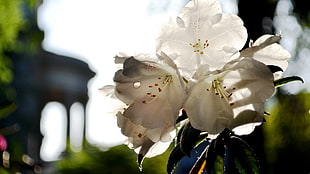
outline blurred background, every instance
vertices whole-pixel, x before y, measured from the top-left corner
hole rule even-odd
[[[189,0],[115,0],[111,1],[91,0],[0,0],[0,144],[1,158],[0,173],[23,173],[27,174],[40,173],[54,174],[75,173],[99,174],[140,173],[136,163],[136,154],[123,145],[125,139],[118,130],[110,101],[97,90],[105,85],[111,85],[115,69],[113,57],[121,51],[130,55],[137,53],[153,53],[155,49],[154,39],[161,23],[165,22],[170,15],[175,15]],[[302,0],[221,0],[223,11],[237,14],[242,18],[249,33],[249,38],[254,40],[263,34],[283,34],[281,45],[290,51],[292,56],[285,76],[297,75],[303,78],[306,83],[293,82],[279,89],[266,104],[266,111],[271,114],[266,117],[266,123],[256,129],[254,133],[244,138],[256,151],[264,173],[294,173],[305,174],[310,172],[310,83],[310,7]],[[161,156],[145,160],[143,173],[152,174],[165,173],[169,150]],[[194,161],[184,157],[175,173],[187,173]],[[197,154],[200,149],[198,147],[193,153]]]

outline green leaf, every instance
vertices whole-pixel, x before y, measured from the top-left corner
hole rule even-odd
[[[199,141],[201,131],[196,129],[191,126],[190,122],[187,122],[182,130],[182,132],[180,138],[180,148],[183,153],[189,157],[191,156],[191,153],[192,149],[196,146],[197,142],[198,139]]]
[[[16,105],[15,103],[11,103],[6,105],[0,106],[0,118],[2,118],[6,116],[12,112],[16,109]]]
[[[209,146],[206,157],[206,166],[208,174],[223,174],[224,172],[224,156],[225,152],[224,145],[223,141],[219,139],[215,139],[217,140],[213,140]]]
[[[230,155],[235,164],[235,168],[242,174],[259,174],[260,172],[259,162],[253,149],[243,140],[238,137],[232,135],[227,144],[228,152]]]
[[[301,77],[295,76],[289,76],[291,77],[287,77],[279,79],[274,81],[274,85],[275,87],[279,87],[293,81],[302,81],[300,82],[304,83],[303,79]]]
[[[177,164],[185,155],[181,150],[180,145],[181,144],[177,144],[171,152],[169,158],[168,157],[167,169],[166,169],[168,174],[171,174]]]
[[[270,70],[272,73],[273,73],[281,71],[283,72],[283,69],[277,66],[273,65],[267,65],[267,66]]]

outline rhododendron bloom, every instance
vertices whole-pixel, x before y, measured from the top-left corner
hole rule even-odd
[[[176,53],[179,57],[175,61],[179,68],[183,70],[184,74],[190,78],[200,66],[206,63],[212,71],[213,70],[221,68],[234,57],[230,56],[234,54],[243,47],[247,39],[247,33],[242,21],[239,17],[233,14],[223,14],[219,2],[215,0],[192,0],[182,10],[176,20],[171,22],[164,26],[157,40],[157,51],[162,51],[168,54]]]
[[[273,75],[269,69],[262,63],[257,61],[252,58],[242,58],[239,60],[233,61],[225,65],[223,69],[215,71],[211,71],[195,76],[196,80],[190,83],[189,94],[184,106],[191,123],[194,128],[210,133],[208,134],[216,135],[226,128],[231,130],[235,130],[237,134],[247,134],[253,131],[254,127],[262,122],[264,113],[263,106],[263,102],[271,96],[274,92]]]
[[[128,57],[125,61],[122,69],[116,72],[114,77],[115,85],[115,96],[129,106],[123,112],[118,114],[118,124],[121,129],[123,134],[129,137],[129,143],[131,143],[133,148],[141,147],[140,154],[145,155],[155,142],[166,142],[171,140],[170,132],[174,130],[175,122],[179,114],[179,111],[182,106],[185,96],[185,86],[183,81],[179,74],[175,64],[171,61],[169,57],[164,54],[162,54],[157,62],[153,61],[147,61],[148,57]]]

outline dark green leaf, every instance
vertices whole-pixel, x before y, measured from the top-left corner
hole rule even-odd
[[[293,81],[302,81],[300,82],[304,83],[303,79],[301,77],[295,76],[289,76],[291,77],[287,77],[279,79],[274,81],[274,85],[275,87],[279,87]]]
[[[180,147],[183,153],[188,156],[189,156],[190,158],[192,149],[196,146],[197,142],[197,140],[199,140],[200,135],[201,131],[196,129],[191,126],[190,122],[188,122],[185,124],[180,137]]]
[[[232,136],[229,140],[227,144],[229,155],[230,153],[230,158],[234,161],[236,169],[242,174],[258,174],[260,173],[259,166],[259,162],[253,149],[244,141],[238,137]]]
[[[181,136],[183,132],[185,125],[183,125],[179,130],[177,134],[176,140],[176,144],[179,144],[181,140]]]
[[[283,69],[277,66],[273,65],[267,65],[267,66],[270,70],[272,73],[273,73],[281,71],[283,72]]]
[[[171,174],[174,169],[176,165],[185,155],[181,150],[180,145],[181,144],[177,144],[174,148],[170,154],[170,155],[168,160],[167,169],[166,169],[168,174]]]
[[[224,157],[225,151],[223,141],[219,139],[215,139],[217,140],[213,140],[209,146],[209,148],[207,152],[206,162],[206,166],[208,174],[215,174],[224,173]]]
[[[140,171],[142,171],[142,163],[144,159],[144,156],[142,154],[138,154],[137,160]]]
[[[206,165],[207,170],[208,174],[223,174],[225,170],[224,164],[225,152],[226,147],[225,146],[227,140],[229,139],[231,132],[229,129],[224,129],[216,139],[211,141],[211,143],[207,152]]]

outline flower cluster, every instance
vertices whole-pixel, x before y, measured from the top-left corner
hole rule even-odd
[[[164,25],[157,40],[156,55],[144,55],[117,57],[123,64],[123,68],[115,73],[114,80],[115,84],[114,91],[115,97],[127,105],[125,109],[117,113],[118,124],[123,134],[128,137],[128,145],[144,157],[152,157],[165,151],[175,134],[176,123],[181,111],[185,112],[193,128],[206,132],[214,138],[225,129],[229,129],[240,135],[251,133],[255,127],[263,121],[264,111],[263,104],[265,100],[272,96],[275,90],[273,73],[268,66],[273,65],[279,67],[284,71],[287,67],[287,61],[290,57],[289,53],[277,43],[282,36],[270,35],[263,35],[254,42],[250,42],[249,48],[240,51],[244,46],[247,40],[247,31],[241,19],[236,15],[223,13],[218,0],[192,0],[183,8],[176,19]]]

